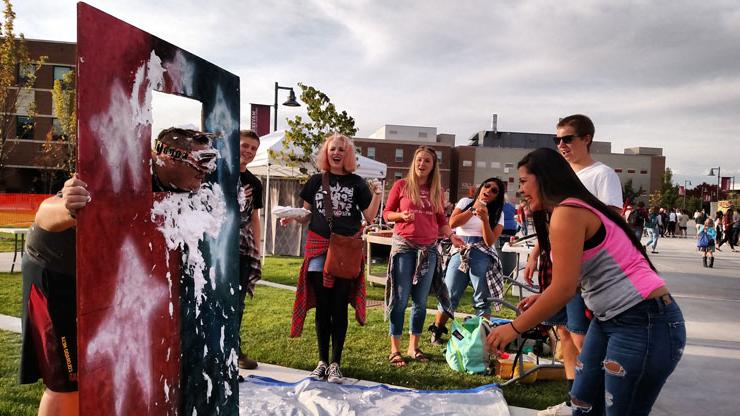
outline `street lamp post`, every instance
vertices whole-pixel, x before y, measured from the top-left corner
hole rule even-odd
[[[291,107],[299,107],[300,103],[297,102],[296,97],[294,91],[292,87],[287,87],[279,86],[277,81],[275,83],[274,98],[274,116],[273,131],[277,131],[278,109],[278,90],[281,89],[290,91],[288,100],[282,104]]]
[[[710,170],[708,176],[714,176],[714,169],[718,170],[717,171],[717,182],[718,180],[716,197],[718,203],[720,199],[720,191],[721,173],[721,168],[719,167],[715,167],[717,168],[710,168]]]
[[[684,180],[684,187],[683,202],[682,209],[685,210],[686,203],[687,185],[691,185],[691,181],[689,180]]]

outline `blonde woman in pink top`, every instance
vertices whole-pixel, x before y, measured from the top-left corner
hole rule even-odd
[[[680,309],[647,256],[644,249],[623,218],[592,195],[581,183],[566,161],[553,149],[538,149],[525,156],[519,163],[520,190],[533,213],[540,246],[552,258],[552,280],[543,293],[524,299],[519,305],[522,313],[509,324],[497,327],[487,336],[491,349],[502,350],[520,334],[551,316],[568,302],[579,288],[586,305],[594,314],[576,368],[576,377],[570,393],[573,415],[648,415],[663,385],[680,360],[686,340],[684,320]]]
[[[438,251],[437,239],[441,237],[448,238],[458,247],[463,241],[453,234],[444,212],[442,191],[437,157],[433,148],[422,146],[415,151],[408,175],[394,184],[390,192],[383,214],[385,221],[395,222],[385,295],[385,306],[386,318],[391,322],[389,331],[391,347],[389,362],[396,367],[402,367],[407,363],[401,354],[400,343],[409,296],[412,300],[410,320],[410,337],[407,353],[411,360],[426,362],[430,359],[419,347],[420,335],[424,327],[427,297],[431,290],[436,294],[443,310],[451,316],[452,310],[448,292],[444,283],[441,267],[441,256]]]

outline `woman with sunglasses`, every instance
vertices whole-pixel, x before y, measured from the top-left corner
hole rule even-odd
[[[586,189],[565,160],[553,149],[538,149],[525,156],[518,164],[520,190],[533,211],[539,244],[552,260],[552,281],[543,293],[525,298],[518,306],[523,312],[509,324],[494,328],[487,339],[492,351],[502,350],[519,335],[551,316],[568,302],[579,287],[586,305],[594,315],[587,332],[583,348],[578,358],[579,369],[570,393],[573,415],[648,415],[668,377],[676,367],[681,358],[686,339],[684,320],[680,309],[646,254],[645,249],[621,216],[598,199]]]
[[[438,251],[437,239],[441,236],[451,239],[456,246],[463,242],[452,233],[443,209],[443,196],[436,152],[433,148],[422,146],[415,151],[407,177],[396,182],[391,189],[383,214],[385,221],[395,222],[388,268],[388,278],[385,291],[385,317],[390,319],[390,330],[391,352],[389,358],[391,364],[398,367],[407,365],[400,352],[400,342],[409,295],[412,299],[408,353],[411,359],[426,363],[429,359],[419,347],[419,339],[424,326],[427,299],[430,289],[434,290],[441,303],[446,306],[445,310],[450,314],[449,297],[441,275],[441,257]]]
[[[490,318],[490,297],[501,297],[501,263],[494,245],[501,233],[504,225],[503,205],[504,201],[504,183],[499,178],[488,178],[478,187],[473,198],[462,198],[457,204],[449,220],[449,225],[454,228],[457,236],[461,237],[465,245],[454,251],[446,269],[445,284],[450,294],[451,309],[455,310],[469,283],[473,286],[473,305],[478,316]],[[442,334],[447,333],[446,324],[448,317],[439,304],[434,323],[427,329],[432,333],[431,342],[438,345],[442,345]]]

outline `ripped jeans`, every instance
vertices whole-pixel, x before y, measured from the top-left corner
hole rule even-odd
[[[571,392],[573,415],[648,415],[669,375],[673,372],[681,358],[686,341],[686,333],[683,315],[675,300],[668,294],[658,298],[644,301],[608,321],[591,320],[583,348],[576,364],[576,376]]]

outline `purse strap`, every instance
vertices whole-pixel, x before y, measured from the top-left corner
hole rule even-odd
[[[324,214],[329,226],[330,232],[332,232],[333,220],[333,201],[331,197],[329,179],[329,175],[327,171],[322,174],[322,192],[324,196],[323,202]]]

